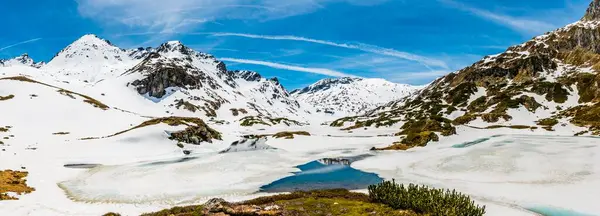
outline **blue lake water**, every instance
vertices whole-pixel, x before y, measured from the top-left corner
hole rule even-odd
[[[526,209],[530,211],[545,216],[591,216],[593,215],[580,213],[570,210],[557,208],[547,207],[531,207],[533,208],[528,208]]]
[[[281,179],[259,188],[261,192],[281,192],[302,191],[322,189],[335,189],[342,188],[351,190],[360,189],[365,189],[370,185],[380,183],[383,179],[376,174],[364,172],[350,167],[351,161],[347,160],[335,162],[329,161],[314,161],[303,165],[297,166],[301,171],[296,173],[292,176]]]

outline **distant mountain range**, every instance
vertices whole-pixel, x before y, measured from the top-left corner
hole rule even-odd
[[[81,86],[98,91],[108,91],[124,87],[137,93],[141,96],[164,108],[165,112],[175,115],[189,115],[203,117],[230,122],[244,118],[265,121],[270,119],[285,118],[300,122],[322,121],[350,115],[357,115],[393,100],[401,98],[417,90],[417,87],[389,82],[382,79],[367,79],[347,78],[325,79],[307,87],[289,93],[276,78],[264,78],[258,72],[248,71],[229,71],[225,64],[212,55],[195,51],[177,41],[169,41],[155,48],[122,49],[105,40],[91,34],[85,35],[62,50],[47,63],[35,62],[25,54],[16,58],[0,61],[1,71],[10,71],[12,67],[24,66],[31,67],[34,72],[26,74],[34,79],[40,76],[49,77],[63,83],[65,89],[74,88],[69,86]]]

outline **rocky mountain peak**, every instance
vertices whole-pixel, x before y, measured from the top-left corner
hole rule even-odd
[[[292,94],[300,94],[319,91],[323,91],[329,89],[333,86],[340,84],[350,84],[350,83],[362,80],[361,78],[341,77],[343,78],[331,78],[323,79],[309,86],[302,89],[296,90],[293,91]]]
[[[140,48],[133,49],[129,49],[127,53],[131,58],[139,60],[142,59],[146,58],[151,53],[155,52],[155,48],[151,47],[138,47]]]
[[[169,41],[167,42],[162,44],[158,47],[157,52],[161,53],[166,52],[180,52],[185,54],[189,54],[191,50],[191,49],[185,46],[179,41]]]
[[[86,34],[75,41],[55,55],[54,59],[62,55],[62,58],[75,58],[80,57],[89,58],[92,56],[101,55],[105,58],[114,57],[120,59],[122,58],[119,55],[125,51],[113,45],[110,41],[100,38],[93,34]]]
[[[33,59],[26,53],[25,53],[13,59],[19,62],[20,63],[28,65],[33,65],[34,63]]]
[[[235,79],[242,79],[248,81],[254,82],[259,81],[263,78],[262,77],[259,73],[252,71],[248,71],[244,70],[240,71],[241,70],[238,70],[234,71],[230,71],[231,76]]]
[[[10,59],[8,59],[4,60],[0,59],[0,66],[4,66],[21,65],[29,66],[38,68],[45,64],[46,63],[42,62],[37,63],[26,53],[23,54],[17,57]]]
[[[110,46],[114,46],[110,41],[101,38],[96,35],[92,34],[87,34],[81,37],[70,45],[71,46],[77,45],[86,46],[95,46],[93,45],[100,46],[106,46],[106,45]]]
[[[169,41],[162,44],[157,48],[156,47],[156,52],[165,57],[170,58],[185,59],[192,62],[192,58],[213,60],[216,61],[215,57],[211,55],[206,53],[198,52],[186,46],[180,41]]]
[[[582,19],[584,21],[600,21],[600,0],[593,0],[587,10],[586,13]]]

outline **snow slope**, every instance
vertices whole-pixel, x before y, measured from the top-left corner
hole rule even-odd
[[[117,47],[113,45],[108,41],[97,37],[96,35],[88,34],[77,40],[56,54],[52,60],[42,68],[58,77],[63,78],[67,77],[75,80],[94,83],[110,78],[118,76],[139,62],[139,58],[132,57],[130,54],[140,56],[140,52],[137,49],[128,51]]]
[[[305,88],[293,91],[292,95],[301,102],[306,103],[316,108],[317,112],[321,112],[336,116],[348,116],[357,114],[361,114],[391,101],[400,99],[416,91],[421,88],[404,84],[397,84],[381,79],[373,79],[351,78],[347,78],[323,79]]]

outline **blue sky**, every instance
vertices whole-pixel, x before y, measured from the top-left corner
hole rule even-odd
[[[501,52],[510,46],[577,20],[582,16],[591,0],[361,0],[173,0],[167,1],[145,0],[30,0],[26,1],[3,1],[0,7],[1,30],[0,35],[0,58],[10,58],[27,52],[37,61],[49,61],[57,52],[84,34],[92,33],[109,40],[119,47],[130,48],[145,46],[155,46],[170,40],[179,40],[188,46],[202,52],[207,52],[225,60],[229,69],[242,69],[255,70],[268,77],[278,76],[285,86],[291,89],[301,87],[323,78],[341,76],[353,76],[373,78],[384,78],[394,82],[419,85],[425,84],[442,75],[469,65],[484,56]]]

